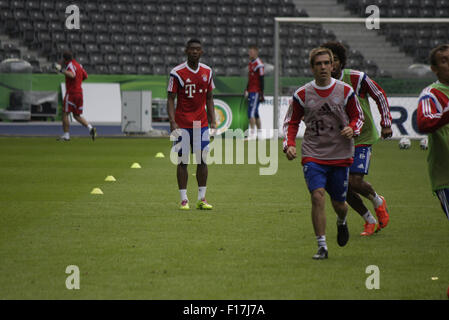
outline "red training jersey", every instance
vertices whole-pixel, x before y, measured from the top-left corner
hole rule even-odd
[[[305,85],[296,91],[293,95],[293,100],[286,115],[284,122],[284,128],[285,138],[283,144],[284,152],[290,146],[296,147],[296,138],[300,123],[304,115],[305,93]],[[354,90],[349,85],[345,84],[344,91],[344,103],[349,120],[348,126],[352,128],[355,136],[359,135],[362,127],[364,119],[363,112],[359,103],[355,96]],[[319,164],[338,166],[349,166],[353,163],[353,158],[334,160],[324,160],[307,157],[302,159],[302,164],[309,162],[315,162]],[[314,90],[322,97],[327,97],[331,94],[337,84],[333,78],[331,84],[326,87],[320,87],[315,84],[315,81],[313,81]]]
[[[67,64],[66,71],[70,71],[76,76],[73,79],[66,76],[66,92],[71,95],[82,94],[82,89],[81,85],[84,80],[88,78],[87,72],[84,69],[76,60],[73,59]]]
[[[206,108],[207,93],[212,91],[215,88],[212,76],[212,69],[207,65],[199,63],[197,70],[193,70],[188,66],[187,61],[171,69],[167,92],[176,93],[177,95],[177,99],[175,115],[175,121],[180,128],[193,128],[193,121],[201,121],[201,127],[208,127],[208,122]]]
[[[263,92],[262,87],[260,76],[264,76],[264,66],[260,58],[256,58],[256,59],[249,62],[248,69],[248,84],[247,91],[250,92]]]
[[[431,133],[437,130],[443,126],[449,123],[449,97],[445,94],[436,88],[429,86],[423,90],[420,96],[419,101],[417,112],[417,122],[418,128],[421,132],[426,133]]]
[[[369,94],[375,102],[378,108],[379,113],[381,116],[381,126],[384,128],[391,127],[392,123],[392,117],[390,113],[390,109],[387,97],[385,91],[372,79],[365,73],[357,70],[351,69],[350,72],[350,78],[351,84],[354,90],[356,95],[362,99],[368,98]],[[343,81],[343,71],[339,80]]]

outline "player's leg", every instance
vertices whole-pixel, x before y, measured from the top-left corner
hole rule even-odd
[[[381,196],[378,195],[370,183],[364,180],[364,176],[368,174],[371,156],[371,147],[368,146],[355,147],[354,161],[350,169],[350,177],[349,184],[351,189],[355,192],[370,200],[373,204],[377,216],[379,221],[378,230],[387,226],[389,220],[389,216],[385,199]],[[362,216],[368,213],[365,211]],[[368,222],[365,218],[365,222]]]
[[[207,157],[208,147],[210,140],[208,127],[203,127],[205,128],[201,128],[201,134],[200,141],[197,141],[197,138],[194,138],[193,145],[193,151],[197,154],[196,159],[198,161],[196,175],[198,186],[198,200],[196,205],[197,209],[210,210],[214,207],[208,203],[206,199],[207,182],[208,174]]]
[[[69,130],[70,126],[69,121],[69,114],[71,113],[63,111],[62,116],[63,131],[63,135],[58,139],[64,141],[69,141],[70,139],[70,135]]]
[[[449,188],[445,188],[447,189],[441,189],[436,191],[436,193],[440,201],[443,211],[446,215],[449,220]]]
[[[349,183],[346,201],[365,221],[364,230],[361,234],[363,236],[368,236],[372,235],[375,231],[375,226],[376,228],[377,221],[366,206],[364,205],[363,201],[359,195],[351,189],[351,184]]]
[[[70,112],[68,103],[67,102],[67,97],[68,95],[66,94],[63,100],[63,105],[62,120],[63,134],[64,135],[60,136],[58,140],[67,141],[71,140],[70,139],[70,135],[69,131],[70,129],[69,116]]]
[[[95,140],[96,134],[97,136],[96,130],[86,119],[82,117],[83,109],[83,96],[81,95],[73,95],[70,97],[70,101],[68,101],[73,111],[73,115],[76,121],[78,122],[88,129],[92,140]]]
[[[318,252],[313,257],[313,259],[319,260],[328,258],[328,251],[325,233],[326,226],[325,203],[325,191],[324,187],[326,184],[326,167],[312,162],[304,164],[303,170],[305,179],[311,196],[312,209],[311,213],[313,226],[318,246]]]
[[[175,148],[179,148],[178,153],[177,178],[178,188],[180,195],[181,204],[179,208],[183,210],[186,210],[190,209],[187,194],[188,172],[188,166],[191,144],[191,134],[189,129],[180,129],[180,134],[176,142],[174,142]]]
[[[349,172],[349,167],[332,167],[332,170],[329,172],[326,187],[326,191],[329,193],[334,210],[337,215],[337,243],[341,246],[345,246],[349,239],[349,233],[346,219],[348,210],[348,206],[346,202],[346,197],[348,188]]]
[[[259,97],[259,93],[250,92],[248,96],[248,110],[249,126],[250,126],[248,135],[248,139],[253,139],[257,137],[256,124],[256,117],[257,105]]]

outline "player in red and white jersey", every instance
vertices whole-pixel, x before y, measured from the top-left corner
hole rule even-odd
[[[88,77],[87,73],[84,69],[73,57],[72,53],[66,50],[63,54],[63,65],[55,64],[55,67],[57,71],[65,75],[66,91],[63,103],[63,111],[62,118],[64,134],[58,140],[66,141],[70,140],[69,127],[70,127],[69,120],[69,114],[72,113],[74,118],[85,127],[88,128],[90,135],[93,141],[96,136],[96,129],[81,116],[83,112],[83,99],[82,82]]]
[[[345,246],[349,238],[349,233],[346,221],[348,206],[345,201],[348,187],[349,166],[353,163],[354,146],[353,137],[360,134],[364,119],[362,110],[352,88],[344,82],[331,78],[333,56],[331,51],[326,48],[315,48],[310,53],[310,64],[315,80],[308,83],[296,91],[284,121],[284,130],[286,137],[284,141],[284,151],[289,161],[296,158],[296,137],[301,120],[305,122],[306,128],[301,148],[302,161],[304,176],[311,196],[312,208],[312,221],[318,245],[318,251],[312,259],[328,259],[328,254],[325,232],[326,227],[325,196],[326,191],[330,196],[333,208],[337,215],[337,241],[340,246]]]
[[[376,103],[381,119],[380,123],[382,140],[392,136],[391,119],[390,109],[386,94],[382,88],[364,72],[348,68],[345,68],[347,60],[347,49],[339,42],[335,41],[331,41],[321,45],[331,50],[334,55],[334,68],[332,72],[333,77],[351,85],[362,108],[364,115],[365,121],[359,136],[354,139],[355,146],[354,161],[350,168],[349,185],[348,189],[347,202],[365,221],[364,228],[361,236],[371,236],[376,230],[376,225],[378,231],[387,226],[389,222],[389,214],[386,201],[383,196],[378,194],[374,186],[364,179],[368,175],[371,162],[371,157],[373,152],[372,145],[379,141],[379,134],[376,127],[369,100],[369,95]],[[378,221],[364,204],[362,196],[366,198],[372,202]]]
[[[250,124],[250,131],[248,135],[248,139],[252,139],[258,136],[255,130],[256,126],[259,133],[261,129],[261,123],[259,113],[259,104],[264,101],[264,65],[261,60],[258,56],[259,48],[255,45],[250,45],[248,51],[249,58],[248,71],[248,83],[244,94],[248,99],[248,117]]]
[[[304,115],[304,110],[306,87],[304,86],[295,91],[289,111],[286,116],[284,123],[284,131],[286,136],[283,143],[284,145],[284,150],[291,146],[296,147],[296,138],[300,123]],[[354,133],[354,137],[358,135],[363,125],[363,113],[355,97],[354,91],[349,85],[345,84],[344,89],[345,108],[350,120],[347,126],[351,127]],[[328,160],[309,157],[302,157],[302,164],[313,161],[319,164],[341,166],[350,166],[353,161],[352,157],[341,159]],[[313,80],[312,85],[317,93],[322,97],[327,97],[332,93],[336,85],[336,80],[332,78],[329,85],[322,87],[318,86]]]
[[[207,153],[209,141],[209,127],[215,130],[216,124],[213,97],[214,82],[212,76],[212,69],[206,65],[199,62],[201,56],[203,52],[201,42],[195,39],[191,39],[187,43],[185,51],[188,60],[171,70],[168,87],[167,109],[170,122],[170,129],[173,135],[177,133],[178,138],[174,148],[181,147],[178,153],[179,157],[177,169],[177,178],[181,201],[180,209],[190,209],[187,196],[187,188],[188,174],[187,167],[190,151],[195,152],[197,156],[196,160],[198,161],[196,176],[198,184],[198,201],[196,205],[197,209],[212,209],[212,206],[205,199],[208,170],[205,157]],[[177,97],[176,108],[175,110],[175,101]]]
[[[430,55],[430,61],[431,69],[439,79],[424,89],[420,95],[417,112],[417,124],[420,131],[428,134],[429,149],[427,158],[428,172],[431,185],[431,189],[439,198],[441,206],[449,220],[449,44],[441,44],[431,50]]]

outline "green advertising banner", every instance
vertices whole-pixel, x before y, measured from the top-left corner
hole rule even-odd
[[[247,115],[247,108],[246,99],[244,99],[243,95],[215,95],[214,98],[215,109],[217,125],[217,134],[221,134],[230,129],[236,130],[237,129],[242,129],[243,133],[248,127],[249,123]]]

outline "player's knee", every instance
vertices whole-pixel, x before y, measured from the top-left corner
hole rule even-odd
[[[332,201],[332,206],[333,204],[334,210],[338,213],[343,213],[347,211],[348,210],[348,206],[346,202],[344,200],[343,202],[339,201]]]
[[[316,206],[324,204],[325,198],[325,190],[321,188],[315,190],[311,193],[311,197],[312,205]]]
[[[363,175],[357,174],[350,174],[349,177],[349,185],[352,190],[355,191],[360,190],[358,189],[362,188],[363,180]]]

